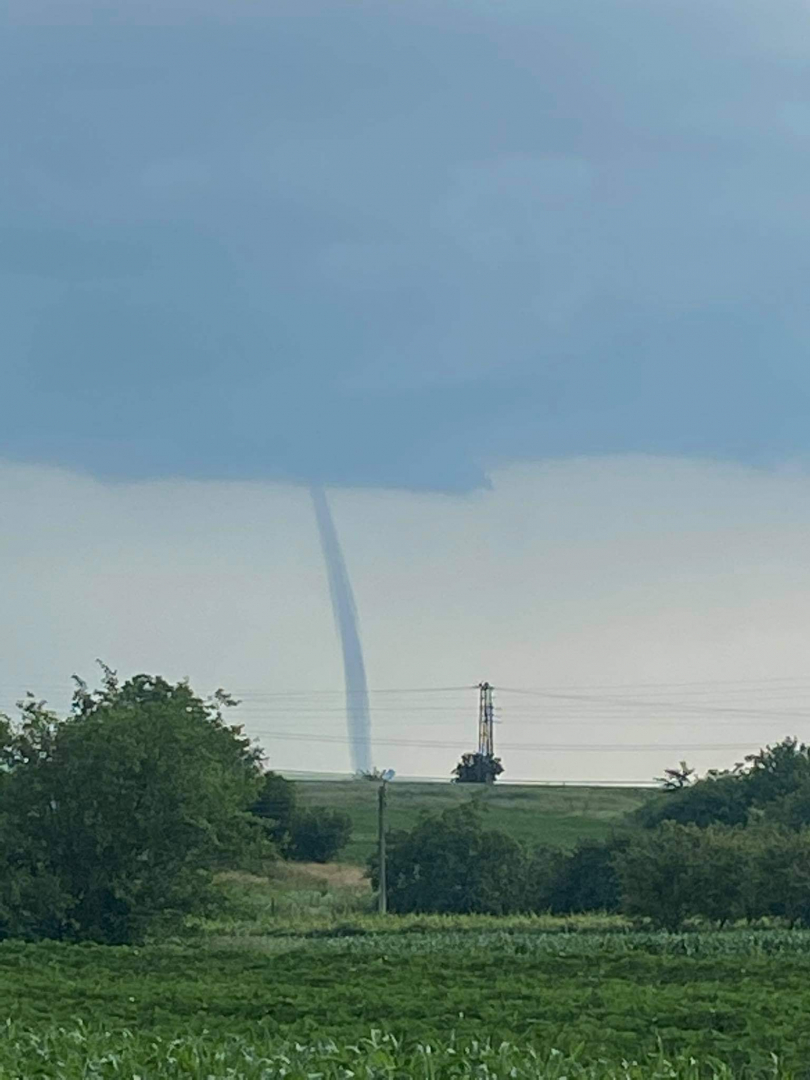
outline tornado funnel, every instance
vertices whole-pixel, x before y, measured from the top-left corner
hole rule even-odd
[[[325,492],[320,487],[312,487],[310,491],[326,567],[334,619],[341,644],[343,659],[347,723],[353,768],[355,772],[367,772],[371,770],[370,716],[365,668],[354,595],[333,518]]]

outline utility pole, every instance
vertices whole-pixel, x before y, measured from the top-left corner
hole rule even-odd
[[[479,739],[478,754],[483,757],[488,758],[494,757],[494,721],[493,688],[488,682],[481,682],[479,686]]]
[[[387,914],[387,864],[386,841],[386,828],[385,815],[387,799],[387,780],[384,776],[378,787],[378,842],[379,876],[378,910],[381,915]]]

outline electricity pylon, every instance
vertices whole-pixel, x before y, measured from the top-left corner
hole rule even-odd
[[[478,751],[479,755],[489,758],[494,757],[494,721],[493,688],[488,682],[479,683],[479,740]]]

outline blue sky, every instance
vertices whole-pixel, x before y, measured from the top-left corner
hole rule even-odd
[[[278,0],[248,3],[10,0],[0,56],[4,99],[0,188],[4,408],[0,457],[85,471],[103,479],[271,479],[464,492],[486,482],[489,471],[516,461],[629,452],[719,459],[744,465],[806,459],[810,447],[807,282],[810,259],[810,12],[797,0],[771,5],[745,0],[501,0]]]

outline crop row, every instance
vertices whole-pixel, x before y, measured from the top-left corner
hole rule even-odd
[[[495,951],[499,956],[516,956],[601,957],[634,954],[667,956],[708,957],[810,956],[810,930],[759,930],[733,929],[721,932],[703,931],[672,933],[651,931],[601,932],[486,931],[439,931],[368,934],[337,928],[332,934],[319,939],[319,947],[329,951],[348,954],[381,954],[389,958],[401,956],[451,952],[460,955]]]
[[[436,1043],[407,1043],[376,1031],[350,1044],[324,1040],[308,1044],[295,1043],[257,1044],[238,1037],[182,1036],[174,1038],[93,1029],[81,1024],[34,1031],[9,1022],[0,1032],[0,1078],[38,1078],[42,1080],[100,1080],[123,1077],[158,1077],[168,1080],[318,1080],[475,1080],[636,1080],[766,1080],[792,1080],[795,1074],[781,1066],[778,1058],[767,1055],[734,1068],[721,1060],[683,1055],[671,1057],[660,1051],[631,1061],[581,1061],[581,1055],[512,1044],[477,1041]]]

